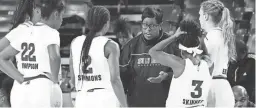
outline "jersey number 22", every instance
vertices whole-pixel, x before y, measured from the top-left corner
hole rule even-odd
[[[21,49],[23,49],[21,56],[21,60],[24,61],[36,61],[36,56],[33,55],[35,51],[35,47],[34,43],[25,43],[25,42],[21,44]],[[27,53],[26,55],[27,51],[29,51],[28,55]]]

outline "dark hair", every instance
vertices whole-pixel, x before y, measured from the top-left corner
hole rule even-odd
[[[41,9],[41,14],[42,18],[48,18],[55,9],[60,12],[61,11],[64,9],[64,5],[62,1],[63,0],[20,0],[20,1],[13,16],[12,20],[13,28],[12,26],[11,30],[15,28],[20,24],[26,21],[26,15],[29,15],[30,19],[31,20],[33,16],[33,9],[36,7],[40,7]]]
[[[41,11],[41,17],[47,19],[49,18],[53,11],[57,10],[58,12],[62,12],[60,11],[64,10],[64,4],[63,2],[65,1],[61,0],[35,0],[35,6],[40,7]]]
[[[33,1],[35,0],[18,0],[19,2],[17,6],[13,16],[12,19],[12,25],[13,25],[11,29],[11,30],[15,28],[20,24],[24,22],[25,22],[26,18],[26,15],[29,15],[30,19],[34,16],[32,16],[33,11],[34,3]]]
[[[204,1],[201,5],[201,10],[202,8],[203,12],[209,14],[212,18],[213,22],[219,26],[222,30],[222,34],[224,39],[224,44],[227,44],[228,46],[228,57],[230,61],[234,61],[236,60],[236,56],[235,41],[234,29],[234,25],[230,15],[230,12],[228,8],[226,8],[222,2],[218,0],[207,0],[209,1]]]
[[[102,6],[95,6],[88,10],[87,22],[89,31],[89,33],[87,35],[82,47],[81,55],[80,60],[80,66],[82,70],[83,73],[87,71],[87,68],[90,62],[91,62],[90,59],[89,55],[88,55],[91,44],[91,43],[97,32],[98,32],[103,29],[104,25],[110,20],[110,13],[107,8],[106,8]]]
[[[120,32],[125,34],[127,36],[131,33],[131,29],[129,24],[128,23],[126,19],[120,17],[120,18],[117,19],[114,24],[114,33],[116,34]]]
[[[163,11],[159,8],[147,7],[143,10],[142,15],[142,21],[146,18],[155,18],[158,24],[162,23],[163,17]]]
[[[199,46],[200,43],[199,38],[201,34],[201,30],[199,25],[196,21],[189,19],[184,19],[186,20],[182,20],[180,24],[180,30],[183,31],[187,32],[187,34],[184,34],[180,36],[178,40],[180,44],[182,44],[184,46],[189,48],[190,47],[195,47]]]

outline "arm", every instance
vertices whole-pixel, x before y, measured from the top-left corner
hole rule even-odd
[[[4,48],[8,47],[9,44],[10,46],[10,41],[5,37],[3,37],[0,41],[0,52],[4,50]]]
[[[164,48],[170,43],[174,41],[176,37],[180,35],[183,32],[177,32],[179,33],[174,33],[176,34],[160,42],[153,47],[149,50],[149,55],[153,58],[158,62],[165,66],[171,67],[173,71],[174,75],[176,78],[180,76],[182,73],[185,67],[185,60],[183,60],[183,59],[176,56],[172,54],[168,54],[163,51]]]
[[[52,79],[54,83],[58,83],[58,77],[60,66],[61,61],[59,46],[54,44],[52,44],[47,47],[49,55],[50,63],[50,67],[52,74]]]
[[[112,41],[108,41],[105,47],[105,52],[107,53],[108,57],[108,61],[110,72],[112,86],[117,97],[122,107],[127,107],[127,104],[124,91],[120,76],[119,67],[119,59],[120,53],[118,45]]]
[[[20,52],[18,51],[11,46],[9,45],[8,47],[3,50],[0,54],[0,69],[6,74],[13,79],[19,82],[20,83],[22,83],[24,79],[22,74],[18,71],[10,60],[13,57]]]
[[[70,48],[70,52],[69,65],[70,72],[71,78],[70,82],[74,87],[75,83],[75,76],[73,66],[73,61],[72,48]]]

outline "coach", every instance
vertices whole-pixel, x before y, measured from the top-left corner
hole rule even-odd
[[[148,53],[149,49],[155,45],[162,40],[166,39],[169,36],[163,32],[161,26],[163,17],[163,13],[161,9],[148,7],[144,9],[142,16],[142,34],[139,35],[130,40],[123,48],[121,52],[120,59],[120,67],[121,79],[122,79],[125,91],[127,94],[128,103],[130,107],[164,107],[168,94],[170,83],[172,76],[172,72],[171,68],[166,67],[158,63],[150,57]],[[180,51],[176,48],[177,43],[172,43],[166,47],[164,51],[167,53],[173,53],[178,56]]]

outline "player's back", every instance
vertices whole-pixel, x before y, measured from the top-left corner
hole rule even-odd
[[[58,31],[42,23],[37,23],[37,24],[31,27],[30,26],[30,31],[28,31],[29,33],[17,42],[16,41],[14,46],[20,51],[16,56],[17,64],[19,71],[21,71],[24,75],[26,77],[36,76],[44,72],[52,73],[51,72],[50,68],[49,55],[47,47],[52,44],[56,44],[59,45],[59,35]]]
[[[89,52],[89,56],[91,60],[91,61],[88,66],[88,71],[83,74],[79,74],[81,68],[80,67],[80,60],[82,48],[86,36],[80,36],[76,38],[75,38],[71,46],[72,53],[73,67],[75,75],[76,83],[76,89],[79,90],[84,90],[86,91],[90,89],[97,88],[102,88],[112,90],[112,88],[110,80],[110,72],[107,58],[105,56],[104,51],[106,43],[110,40],[109,39],[105,37],[101,36],[95,37],[92,41],[91,46]]]
[[[166,102],[166,107],[195,107],[206,106],[207,97],[210,86],[211,78],[212,78],[209,72],[209,70],[208,66],[206,62],[202,60],[200,63],[200,66],[194,65],[190,59],[186,59],[185,67],[184,71],[181,76],[180,76],[177,78],[173,78],[171,84],[167,101]]]
[[[211,59],[214,63],[213,76],[220,76],[227,77],[228,59],[228,48],[227,44],[224,44],[224,39],[222,35],[222,32],[220,28],[216,28],[208,32],[204,42],[205,42],[205,44],[209,53]]]

